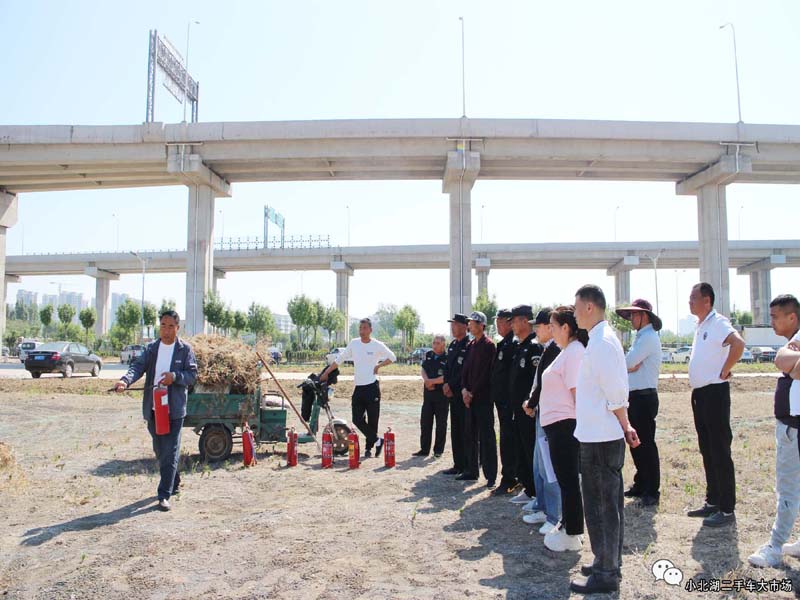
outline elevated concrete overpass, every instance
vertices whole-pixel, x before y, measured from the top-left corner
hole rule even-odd
[[[655,256],[661,269],[699,269],[699,243],[691,241],[668,242],[558,243],[479,244],[471,246],[472,267],[478,275],[479,289],[487,289],[490,269],[602,269],[615,277],[615,298],[630,299],[630,272],[635,269],[652,269]],[[349,278],[355,270],[376,269],[447,269],[451,262],[449,245],[424,245],[290,249],[214,250],[214,284],[228,272],[332,270],[337,273],[337,305],[344,313],[348,312]],[[87,275],[96,278],[97,333],[102,334],[107,326],[110,289],[108,282],[124,274],[140,273],[140,260],[126,252],[119,253],[30,254],[6,257],[7,277],[71,275]],[[758,320],[767,318],[770,295],[770,268],[800,267],[800,239],[729,242],[729,266],[751,276],[751,301]],[[180,273],[186,270],[187,251],[137,251],[146,260],[148,273]],[[766,286],[765,293],[760,293],[762,286]]]
[[[178,185],[189,187],[187,251],[184,258],[187,275],[187,332],[203,331],[202,300],[213,285],[214,257],[211,246],[215,197],[231,195],[231,183],[261,181],[441,179],[450,203],[449,257],[451,310],[468,310],[472,298],[470,277],[474,255],[471,239],[470,192],[477,178],[498,179],[675,181],[677,193],[698,197],[698,254],[701,277],[716,288],[719,308],[726,313],[729,307],[728,250],[725,186],[733,182],[770,183],[800,183],[800,126],[773,125],[460,118],[456,119],[368,120],[172,124],[151,123],[123,126],[0,126],[0,214],[14,212],[18,193],[59,190]],[[4,232],[12,219],[0,219],[4,248]]]

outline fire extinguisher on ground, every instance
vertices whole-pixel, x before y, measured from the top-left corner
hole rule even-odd
[[[246,467],[257,465],[256,455],[255,438],[253,433],[249,426],[249,424],[245,423],[242,433],[243,457],[243,462]]]
[[[360,445],[358,436],[354,424],[351,429],[351,433],[348,435],[349,451],[349,469],[355,469],[359,468],[360,462]]]
[[[329,427],[326,427],[322,435],[322,469],[331,468],[333,464],[333,448],[332,435]]]
[[[389,426],[384,436],[384,462],[386,468],[393,468],[395,465],[396,457],[395,434]]]
[[[298,435],[293,427],[287,432],[287,466],[292,467],[297,466],[298,460]]]
[[[155,429],[156,435],[165,435],[170,433],[170,421],[169,410],[168,391],[167,387],[159,386],[153,390],[153,397],[155,424]]]

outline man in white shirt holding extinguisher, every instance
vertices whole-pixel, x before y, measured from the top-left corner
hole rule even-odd
[[[160,339],[150,343],[142,354],[130,367],[128,371],[114,386],[116,392],[122,392],[145,374],[142,411],[153,442],[153,449],[160,466],[160,482],[158,488],[158,509],[164,511],[171,509],[169,498],[179,492],[180,478],[178,467],[183,420],[186,415],[188,388],[195,383],[197,372],[196,360],[190,345],[177,336],[181,324],[178,313],[173,310],[161,312],[159,333]],[[170,426],[168,433],[161,435],[156,434],[153,398],[153,389],[159,385],[167,387]]]

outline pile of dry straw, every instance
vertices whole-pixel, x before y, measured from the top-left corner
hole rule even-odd
[[[195,392],[215,392],[237,394],[253,394],[260,384],[260,362],[254,350],[239,340],[217,335],[197,335],[188,340],[194,351],[197,360],[198,372]]]

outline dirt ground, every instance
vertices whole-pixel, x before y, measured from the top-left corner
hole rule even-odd
[[[366,460],[359,470],[349,471],[345,459],[338,459],[332,470],[322,470],[315,446],[302,445],[300,466],[287,469],[283,444],[261,445],[257,467],[242,468],[240,446],[227,464],[208,466],[198,462],[197,435],[185,428],[183,438],[184,491],[167,514],[153,510],[157,475],[137,396],[104,395],[108,381],[0,380],[0,438],[14,453],[0,474],[0,593],[5,598],[462,598],[569,598],[568,581],[591,556],[587,538],[582,553],[555,554],[545,549],[536,529],[522,523],[519,511],[504,498],[490,497],[483,480],[466,486],[439,472],[451,465],[449,451],[439,460],[410,458],[418,448],[420,383],[384,382],[381,430],[390,425],[398,434],[398,466],[387,471],[380,459]],[[689,578],[790,578],[800,586],[800,561],[788,557],[785,568],[761,570],[749,568],[745,557],[768,539],[774,513],[774,420],[772,416],[772,377],[734,381],[733,390],[734,455],[739,499],[736,529],[702,531],[699,520],[684,517],[684,511],[703,502],[704,484],[685,380],[663,381],[658,436],[662,458],[662,502],[659,510],[643,509],[627,501],[622,591],[607,597],[655,599],[698,596],[654,579],[650,569],[656,559],[670,559]],[[349,415],[349,383],[339,385],[333,408],[342,416]],[[753,594],[743,591],[731,597],[793,597],[792,593]],[[630,457],[625,466],[626,482],[631,480]],[[700,597],[721,597],[725,594],[703,593]]]

